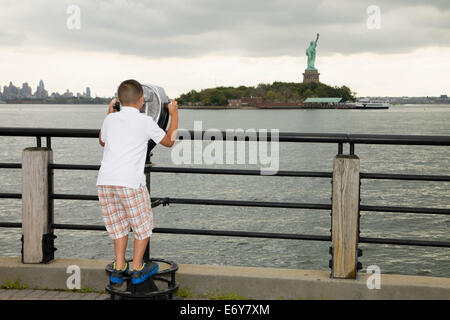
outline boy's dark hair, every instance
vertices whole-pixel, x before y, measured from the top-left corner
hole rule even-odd
[[[118,89],[118,97],[120,101],[121,104],[125,106],[130,104],[133,105],[137,103],[139,99],[143,94],[143,90],[141,85],[138,81],[131,79],[130,80],[126,80],[121,83]]]

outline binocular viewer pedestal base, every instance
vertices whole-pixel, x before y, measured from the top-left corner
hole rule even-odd
[[[149,300],[169,300],[173,299],[173,293],[177,290],[179,286],[175,278],[176,271],[178,270],[178,265],[174,262],[162,259],[157,259],[151,258],[148,262],[154,262],[159,264],[159,268],[158,272],[151,276],[143,282],[139,284],[132,284],[131,278],[129,275],[125,275],[122,284],[116,284],[108,283],[105,289],[110,294],[111,300],[132,300],[136,299]],[[105,270],[109,277],[113,270],[113,263],[111,263],[106,266]],[[128,264],[133,261],[127,260]]]

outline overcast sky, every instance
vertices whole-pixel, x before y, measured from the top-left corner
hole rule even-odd
[[[107,0],[102,1],[82,0],[0,0],[0,86],[13,82],[17,86],[26,81],[35,89],[41,78],[50,92],[70,90],[82,93],[87,85],[99,96],[111,96],[121,81],[130,78],[164,86],[171,98],[189,90],[220,86],[254,85],[276,81],[301,82],[306,63],[305,49],[319,32],[316,63],[322,82],[332,85],[348,85],[360,96],[374,95],[411,96],[450,94],[450,0],[375,0],[371,1],[351,0],[308,1],[304,0],[154,0],[143,1]],[[376,12],[368,9],[372,4],[379,8],[380,19],[376,20]],[[77,13],[72,6],[79,9],[79,22]]]

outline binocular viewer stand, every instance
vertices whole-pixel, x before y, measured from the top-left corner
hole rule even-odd
[[[154,262],[159,264],[159,268],[158,272],[151,276],[143,282],[139,284],[132,284],[130,275],[124,275],[123,284],[116,284],[108,283],[105,289],[110,295],[111,300],[130,300],[134,299],[151,300],[173,300],[173,293],[177,290],[179,286],[175,278],[178,267],[176,263],[167,260],[150,258],[149,263]],[[114,268],[113,263],[107,265],[105,270],[109,277]],[[126,283],[126,290],[122,289]],[[132,261],[127,260],[129,264]]]

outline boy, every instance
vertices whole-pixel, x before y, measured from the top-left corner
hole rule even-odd
[[[171,147],[174,143],[178,126],[178,106],[176,101],[172,99],[168,109],[171,116],[171,122],[167,133],[162,130],[151,117],[139,112],[143,104],[143,88],[137,80],[126,80],[119,85],[118,92],[118,99],[122,106],[120,112],[115,112],[113,108],[116,99],[112,100],[109,106],[108,114],[103,123],[99,136],[99,144],[104,147],[103,158],[97,179],[98,193],[103,218],[106,228],[114,242],[115,260],[110,278],[110,282],[119,284],[123,282],[123,275],[129,271],[130,267],[125,260],[125,255],[130,225],[134,234],[134,252],[130,275],[133,284],[141,283],[150,276],[158,271],[158,263],[143,263],[143,256],[153,228],[153,219],[150,198],[146,185],[144,170],[148,142],[150,139],[167,147]]]

